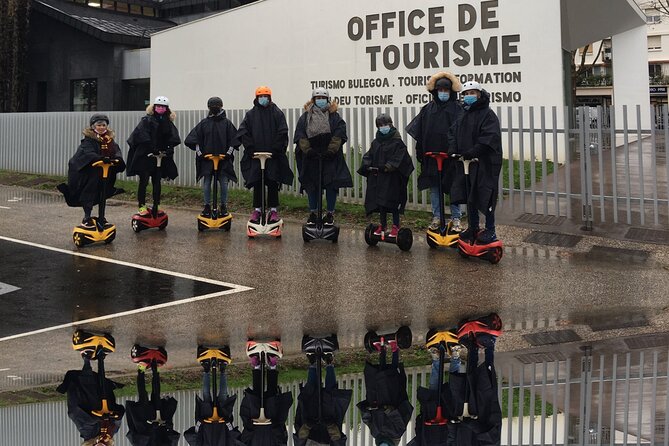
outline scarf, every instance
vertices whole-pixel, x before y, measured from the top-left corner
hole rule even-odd
[[[320,108],[315,106],[315,104],[311,104],[307,111],[308,115],[307,117],[306,134],[308,139],[318,135],[331,133],[329,121],[329,111],[325,109],[325,111]]]
[[[103,157],[111,157],[115,156],[113,144],[113,139],[108,130],[107,132],[101,135],[96,133],[97,140],[101,146],[101,153]]]

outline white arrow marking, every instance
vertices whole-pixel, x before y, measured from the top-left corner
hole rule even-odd
[[[0,295],[9,293],[13,291],[19,290],[20,288],[1,282],[0,283]]]

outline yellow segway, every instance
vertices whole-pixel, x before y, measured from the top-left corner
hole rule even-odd
[[[210,215],[198,215],[197,219],[199,231],[204,231],[208,229],[220,229],[229,231],[231,227],[232,216],[233,215],[224,210],[225,214],[221,215],[221,211],[218,207],[218,181],[219,163],[225,159],[226,155],[224,154],[217,155],[211,154],[205,154],[204,159],[212,161],[213,165],[213,201]]]

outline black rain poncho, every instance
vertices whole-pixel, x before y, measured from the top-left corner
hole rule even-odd
[[[218,414],[227,422],[223,423],[207,423],[203,422],[204,419],[212,416],[213,412],[213,404],[205,402],[198,396],[196,396],[196,409],[195,413],[196,425],[190,428],[184,433],[184,437],[190,446],[245,446],[240,440],[241,434],[237,428],[233,423],[233,412],[236,396],[229,397],[223,403],[218,405],[219,409]]]
[[[342,425],[352,397],[352,390],[336,389],[328,391],[322,389],[322,423],[318,423],[318,384],[307,384],[301,387],[295,420],[295,431],[297,432],[302,425],[307,423],[313,426],[310,432],[309,439],[322,444],[328,444],[331,446],[345,446],[347,443],[347,438],[343,431],[340,439],[336,441],[331,441],[326,429],[326,424],[335,424],[341,430]],[[294,442],[295,446],[306,446],[307,440],[298,439],[297,434],[294,434]]]
[[[237,150],[240,144],[237,138],[237,130],[232,122],[227,119],[225,110],[221,110],[220,114],[208,117],[200,121],[190,132],[183,143],[194,152],[199,145],[202,155],[211,154],[217,155],[226,154],[229,148],[232,147]],[[209,176],[213,174],[213,162],[196,155],[196,179],[198,180],[204,176]],[[225,158],[219,166],[219,170],[222,170],[227,178],[237,183],[237,177],[234,168],[234,157],[230,156]]]
[[[363,156],[361,166],[358,171],[359,174],[367,177],[367,187],[365,195],[365,210],[368,215],[381,210],[397,210],[403,213],[407,200],[407,186],[409,178],[414,169],[413,163],[405,145],[396,129],[392,128],[388,135],[380,135],[377,131],[377,136],[373,141],[368,152]],[[369,173],[370,166],[378,168],[378,174]]]
[[[489,108],[490,98],[489,93],[483,90],[480,99],[464,112],[461,118],[457,121],[452,130],[450,153],[463,154],[467,153],[480,160],[476,163],[471,163],[469,168],[470,190],[470,200],[478,210],[485,213],[490,207],[494,210],[497,199],[500,171],[502,166],[502,152],[501,131],[498,116]],[[455,177],[451,194],[451,202],[461,204],[467,201],[467,196],[464,178],[464,168],[461,162],[456,162]]]
[[[237,137],[244,147],[241,163],[241,171],[247,188],[252,188],[261,181],[261,174],[260,161],[253,159],[253,154],[257,152],[271,152],[273,157],[266,162],[265,179],[276,183],[288,185],[292,184],[294,176],[289,164],[286,152],[288,141],[288,127],[284,113],[272,102],[266,107],[260,106],[256,98],[253,108],[247,112],[238,130]]]
[[[283,446],[287,444],[288,438],[288,434],[286,424],[290,408],[293,402],[292,393],[290,392],[279,393],[264,399],[264,407],[265,415],[272,421],[271,425],[262,426],[253,424],[253,419],[258,417],[260,412],[260,398],[250,389],[246,389],[245,394],[240,407],[240,415],[244,427],[242,432],[241,441],[247,446]]]

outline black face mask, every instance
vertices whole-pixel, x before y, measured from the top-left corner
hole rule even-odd
[[[219,107],[210,107],[209,110],[209,114],[214,116],[219,114],[221,112],[221,108]]]

